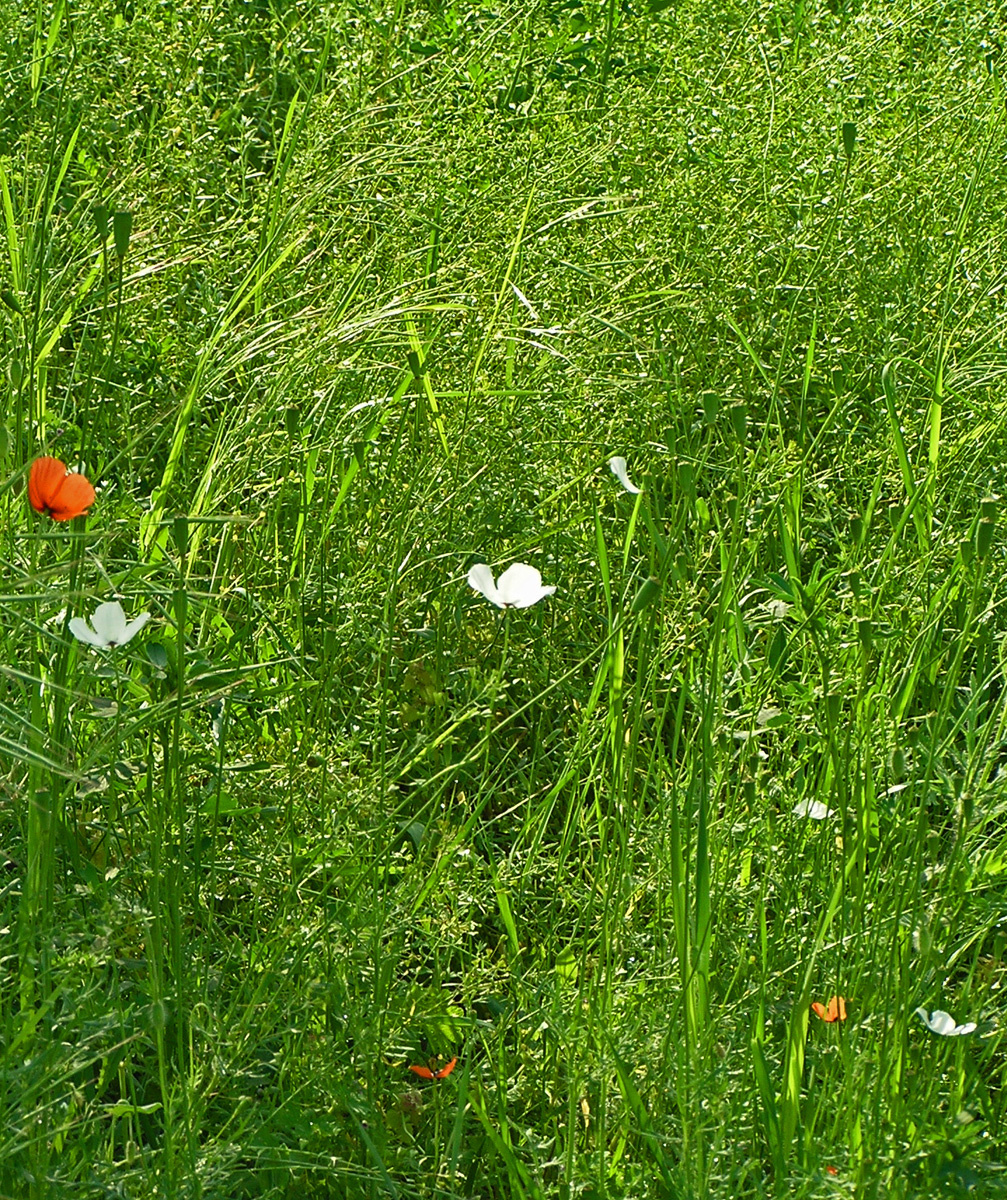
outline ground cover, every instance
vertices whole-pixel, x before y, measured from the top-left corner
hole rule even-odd
[[[42,3],[4,3],[0,106],[0,327],[3,351],[0,774],[0,1195],[42,1197],[683,1197],[1000,1195],[1004,1184],[1002,989],[1005,928],[1003,601],[1005,128],[1000,14],[938,4],[524,3]],[[49,465],[45,455],[84,473],[98,494]]]

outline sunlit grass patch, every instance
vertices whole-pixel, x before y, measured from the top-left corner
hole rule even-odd
[[[0,1192],[21,1196],[558,1197],[998,1195],[1002,1170],[1003,796],[1004,193],[1001,64],[984,14],[867,6],[750,10],[701,2],[538,6],[164,5],[6,10],[0,168],[0,335],[8,400],[0,426],[3,603],[0,607],[0,937]]]

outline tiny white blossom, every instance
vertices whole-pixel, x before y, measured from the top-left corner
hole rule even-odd
[[[924,1007],[919,1007],[915,1011],[925,1025],[933,1032],[942,1036],[962,1036],[973,1032],[978,1027],[974,1021],[958,1025],[953,1017],[947,1012],[940,1010],[933,1010],[929,1017]]]
[[[70,630],[79,641],[103,649],[125,645],[143,628],[150,618],[151,613],[145,612],[127,623],[122,607],[116,600],[100,604],[91,618],[90,623],[79,617],[72,618],[69,623]]]
[[[612,472],[617,478],[627,492],[634,494],[639,494],[642,490],[632,483],[628,475],[626,458],[621,456],[614,456],[609,461],[609,466]]]
[[[814,820],[823,820],[833,816],[835,812],[819,801],[809,798],[799,802],[792,810],[793,814],[799,817],[810,818]]]
[[[470,586],[498,608],[528,608],[557,590],[555,586],[542,586],[540,571],[529,565],[515,562],[500,575],[499,579],[495,584],[490,568],[484,563],[478,563],[471,568],[467,578]]]

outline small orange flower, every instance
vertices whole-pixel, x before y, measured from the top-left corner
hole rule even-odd
[[[415,1065],[410,1065],[409,1069],[422,1078],[427,1079],[439,1080],[444,1078],[453,1071],[458,1061],[457,1057],[450,1060],[445,1066],[437,1070],[432,1070],[429,1066]]]
[[[832,996],[829,1001],[827,1007],[818,1002],[812,1003],[811,1008],[819,1018],[827,1022],[833,1022],[846,1019],[846,1013],[845,998],[840,996]]]
[[[31,467],[28,485],[29,501],[34,510],[44,514],[57,521],[67,521],[83,514],[95,501],[95,490],[86,477],[78,473],[68,473],[66,466],[61,460],[49,457],[42,457],[35,460]]]

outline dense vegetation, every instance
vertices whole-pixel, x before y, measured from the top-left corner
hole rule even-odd
[[[494,6],[433,0],[88,0],[0,1],[0,319],[6,403],[0,435],[3,601],[0,611],[0,1196],[424,1198],[877,1197],[1007,1194],[1002,987],[1006,936],[1003,652],[1007,207],[1001,10],[877,0],[531,0]],[[38,455],[58,456],[99,488],[89,515],[53,522],[28,505],[29,466]],[[466,582],[477,564],[531,563],[555,593],[526,608],[497,610]],[[90,646],[70,626],[108,600],[153,618],[125,646]],[[932,1032],[918,1009],[948,1011],[969,1033]],[[844,996],[846,1019],[820,1020],[810,1006]],[[625,456],[633,493],[608,468]]]

